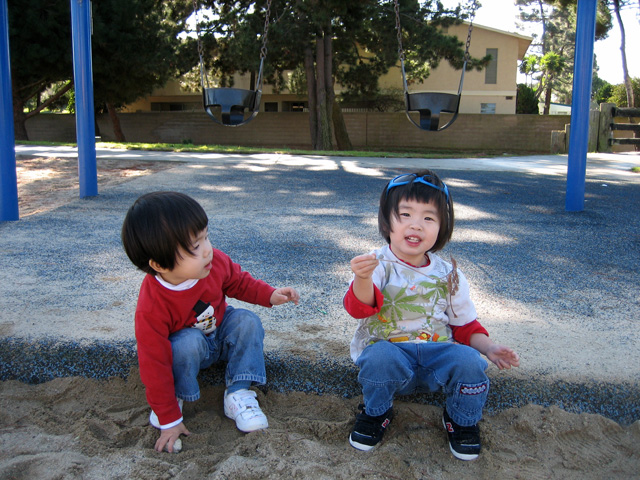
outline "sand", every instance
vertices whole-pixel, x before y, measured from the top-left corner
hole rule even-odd
[[[640,465],[640,420],[627,427],[598,415],[568,413],[555,407],[525,406],[485,417],[480,424],[484,450],[476,461],[465,462],[454,459],[450,453],[441,421],[441,408],[399,401],[395,405],[396,416],[380,445],[370,452],[362,452],[350,447],[348,440],[359,400],[294,393],[259,392],[259,401],[270,422],[267,430],[244,435],[223,413],[222,387],[203,386],[202,399],[184,406],[184,422],[192,434],[183,440],[183,451],[177,454],[159,453],[152,449],[158,432],[148,424],[149,411],[137,372],[132,372],[128,381],[117,379],[102,381],[80,378],[64,378],[37,385],[27,385],[13,380],[0,383],[0,479],[280,479],[337,479],[506,478],[621,479],[637,478]]]

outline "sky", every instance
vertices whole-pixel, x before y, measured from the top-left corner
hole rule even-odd
[[[607,39],[595,42],[594,50],[598,67],[598,76],[612,84],[623,83],[622,64],[622,58],[620,48],[620,32],[618,23],[614,16],[613,27],[610,31]],[[529,35],[526,31],[519,30],[516,24],[519,12],[518,8],[513,0],[480,0],[483,6],[476,12],[475,23],[498,29]],[[640,44],[640,26],[639,7],[636,2],[633,8],[622,9],[623,22],[625,29],[627,62],[630,76],[635,77],[640,77],[640,55],[638,51]],[[442,0],[443,5],[458,5],[458,0]]]

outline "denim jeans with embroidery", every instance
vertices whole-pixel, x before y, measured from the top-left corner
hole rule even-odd
[[[189,401],[194,401],[200,398],[200,392],[197,376],[199,371],[209,367],[214,363],[222,361],[227,362],[225,377],[226,387],[237,381],[250,381],[256,384],[266,384],[266,375],[263,348],[264,330],[258,316],[253,312],[228,306],[222,323],[210,336],[205,336],[201,330],[194,328],[185,328],[168,336],[172,346],[173,362],[173,371],[176,397]]]
[[[482,417],[482,410],[487,399],[489,387],[489,380],[485,372],[488,364],[478,351],[468,346],[446,342],[403,343],[392,343],[388,341],[379,341],[366,347],[356,362],[360,369],[358,380],[362,386],[366,414],[373,416],[382,415],[392,406],[394,395],[442,391],[446,396],[446,409],[453,421],[462,426],[476,425]]]

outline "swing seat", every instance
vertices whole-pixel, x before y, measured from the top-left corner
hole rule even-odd
[[[225,126],[241,126],[253,119],[258,114],[261,96],[261,91],[250,90],[234,88],[203,88],[203,100],[205,111],[215,122]],[[220,119],[214,114],[213,108],[220,107],[221,113]],[[245,110],[251,111],[251,115],[245,119]]]
[[[454,94],[431,92],[418,92],[416,93],[406,93],[406,98],[407,116],[412,123],[423,130],[434,131],[441,131],[450,126],[455,120],[458,114],[460,99],[460,94]],[[439,128],[439,118],[441,112],[453,113],[453,117],[444,125]],[[419,112],[419,124],[410,116],[409,112]]]

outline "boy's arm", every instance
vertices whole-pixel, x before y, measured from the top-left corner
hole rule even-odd
[[[270,307],[274,305],[271,301],[271,297],[276,289],[265,282],[261,280],[254,278],[249,272],[243,271],[240,265],[232,261],[230,257],[222,251],[214,249],[214,267],[217,271],[216,273],[221,276],[222,280],[221,288],[223,295],[249,303],[266,307]]]
[[[300,297],[299,293],[295,289],[291,287],[285,287],[281,288],[276,288],[270,297],[270,301],[271,305],[281,305],[288,302],[294,302],[295,305],[298,305]]]
[[[182,422],[182,415],[176,399],[175,392],[172,365],[172,348],[169,339],[170,330],[167,315],[168,306],[159,300],[159,296],[152,294],[156,280],[152,277],[148,277],[143,284],[138,300],[135,317],[135,332],[139,367],[141,380],[145,386],[145,391],[148,403],[157,416],[161,425],[174,426]]]
[[[173,453],[173,447],[177,439],[183,434],[186,436],[190,436],[190,432],[187,429],[182,422],[177,425],[168,429],[160,430],[161,434],[154,447],[156,451],[161,452],[166,448],[169,453]]]

